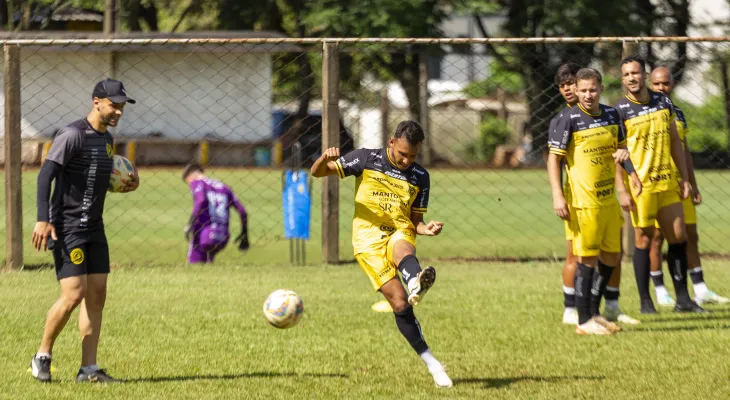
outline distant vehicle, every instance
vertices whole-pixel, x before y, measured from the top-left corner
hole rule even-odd
[[[309,167],[321,155],[322,137],[322,116],[320,111],[311,111],[301,122],[300,129],[296,132],[292,129],[295,123],[296,118],[295,114],[282,110],[278,110],[273,113],[274,121],[274,137],[280,139],[283,151],[283,162],[289,166],[292,155],[293,144],[298,141],[301,145],[302,152],[301,156],[302,164],[298,167]],[[352,134],[345,126],[341,118],[339,122],[340,128],[340,144],[341,154],[346,154],[354,149],[354,140]]]

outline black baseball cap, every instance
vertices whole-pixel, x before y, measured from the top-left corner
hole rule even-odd
[[[106,78],[96,84],[92,94],[92,98],[107,98],[114,103],[118,104],[127,102],[135,105],[135,100],[127,96],[126,91],[122,82],[114,79]]]

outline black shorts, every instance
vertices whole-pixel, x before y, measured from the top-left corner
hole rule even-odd
[[[54,260],[57,278],[59,280],[70,277],[92,274],[108,274],[110,271],[109,249],[104,230],[100,231],[85,233],[71,233],[63,235],[59,235],[58,240],[52,242]]]

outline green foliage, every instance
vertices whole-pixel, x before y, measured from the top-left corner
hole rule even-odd
[[[467,96],[476,98],[481,97],[487,97],[496,95],[499,88],[503,89],[506,95],[514,97],[521,95],[524,90],[524,82],[520,74],[507,70],[499,63],[492,63],[489,77],[483,80],[471,83],[464,88],[464,92]]]
[[[480,135],[478,139],[473,143],[468,145],[466,148],[467,155],[475,161],[484,162],[488,162],[493,159],[497,146],[505,144],[513,134],[513,133],[506,121],[497,117],[490,115],[486,115],[479,127]]]
[[[714,96],[706,99],[704,103],[698,106],[678,100],[676,103],[684,112],[689,124],[689,133],[687,137],[688,144],[692,152],[700,152],[708,150],[713,150],[720,151],[729,149],[728,142],[728,129],[726,125],[724,110],[724,101],[722,96]]]

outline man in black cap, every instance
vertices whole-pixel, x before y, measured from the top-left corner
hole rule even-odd
[[[32,236],[32,243],[37,251],[52,249],[57,277],[61,288],[61,296],[48,312],[43,337],[38,351],[31,361],[31,373],[38,381],[47,382],[51,380],[51,355],[54,342],[66,324],[73,310],[80,305],[79,327],[82,344],[81,367],[77,376],[77,382],[110,382],[115,380],[98,367],[96,359],[104,304],[106,299],[107,277],[110,271],[109,252],[102,216],[105,198],[112,170],[113,138],[106,128],[116,126],[123,113],[126,103],[136,103],[127,95],[122,82],[106,78],[97,84],[92,93],[92,109],[87,117],[76,121],[61,129],[55,137],[38,177],[37,208],[37,221]],[[123,192],[133,191],[139,186],[139,179],[136,172],[124,180]],[[51,182],[55,179],[56,183],[50,203]]]

